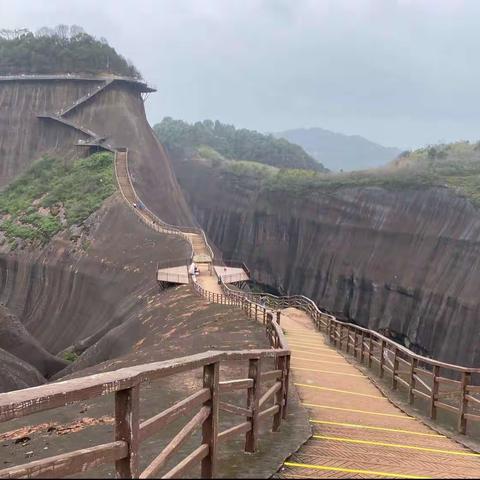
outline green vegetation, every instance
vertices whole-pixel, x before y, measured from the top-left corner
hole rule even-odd
[[[66,351],[68,352],[64,352],[63,356],[64,360],[68,361],[68,362],[72,363],[78,359],[79,355],[74,352]]]
[[[284,139],[278,139],[271,135],[265,135],[255,131],[244,129],[237,129],[233,126],[224,124],[218,121],[206,120],[192,124],[166,117],[159,124],[155,125],[154,129],[161,143],[165,145],[167,149],[174,153],[187,154],[197,153],[204,158],[212,160],[220,160],[225,159],[256,162],[281,168],[291,168],[308,169],[318,171],[327,171],[324,167],[305,152],[300,146],[290,143]]]
[[[226,159],[209,160],[210,166],[217,168],[222,175],[226,175],[235,183],[250,184],[254,182],[257,189],[265,191],[280,191],[292,196],[311,196],[350,187],[379,187],[391,190],[402,190],[438,186],[452,189],[458,194],[469,198],[475,205],[480,206],[480,144],[471,144],[467,142],[459,142],[454,144],[431,146],[411,152],[405,152],[387,167],[346,173],[330,174],[298,169],[279,169],[252,162],[233,162]]]
[[[116,52],[114,48],[110,47],[104,38],[99,40],[83,31],[82,27],[74,26],[59,25],[53,29],[44,27],[34,34],[27,29],[15,30],[0,30],[0,75],[29,74],[53,74],[76,73],[86,74],[109,73],[125,76],[139,78],[140,74],[130,62]]]
[[[52,158],[45,158],[32,165],[30,169],[8,186],[0,195],[0,214],[2,218],[0,228],[13,248],[16,244],[16,239],[22,239],[36,244],[43,244],[64,228],[75,224],[79,224],[100,207],[103,201],[115,191],[115,184],[112,154],[104,152],[76,161],[69,165],[60,160]]]

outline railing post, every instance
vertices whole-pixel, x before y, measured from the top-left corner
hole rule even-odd
[[[467,393],[467,387],[469,383],[471,376],[470,372],[463,372],[461,382],[461,396],[460,400],[459,409],[457,429],[459,433],[464,434],[466,433],[466,422],[465,413],[467,409],[468,401],[466,397]]]
[[[372,367],[372,363],[373,345],[373,339],[372,334],[373,333],[369,332],[369,337],[368,356],[367,365],[369,369]]]
[[[379,362],[380,360],[380,378],[382,378],[384,374],[384,365],[385,361],[384,357],[385,353],[385,340],[382,339],[381,342],[380,357]]]
[[[346,333],[346,351],[347,355],[349,353],[349,349],[350,333],[350,328],[347,324],[346,328],[347,332]]]
[[[341,351],[342,349],[342,345],[343,341],[342,337],[343,333],[343,324],[340,324],[339,327],[338,344],[337,348]]]
[[[285,366],[285,377],[284,396],[283,403],[282,418],[286,420],[287,413],[288,397],[289,387],[290,365],[290,355],[286,355]]]
[[[286,362],[286,356],[277,357],[276,369],[282,371],[280,380],[282,384],[281,388],[276,392],[275,397],[275,405],[279,406],[278,412],[274,415],[272,431],[275,432],[279,430],[281,422],[283,415],[285,388],[285,382],[286,374],[285,370]]]
[[[362,329],[361,333],[360,342],[361,340],[360,351],[360,363],[363,364],[364,360],[364,355],[365,351],[364,346],[364,332]]]
[[[279,311],[277,311],[276,314],[276,321],[279,326],[280,324],[281,312]]]
[[[201,478],[214,478],[216,472],[217,454],[218,425],[219,413],[219,369],[220,361],[204,366],[203,373],[203,388],[210,388],[211,398],[203,404],[210,407],[210,413],[202,425],[202,444],[207,444],[209,447],[208,455],[202,460],[201,467]]]
[[[259,358],[249,359],[249,368],[248,377],[253,380],[253,386],[247,390],[247,408],[251,409],[252,413],[252,417],[246,419],[251,422],[251,429],[246,433],[245,446],[245,452],[254,453],[257,448],[258,426],[259,401],[261,393],[261,384],[260,386],[261,378],[261,362]]]
[[[431,419],[435,421],[436,417],[437,409],[435,405],[438,395],[439,384],[437,378],[439,374],[440,367],[436,365],[433,366],[432,384],[431,397],[430,396],[429,414]]]
[[[265,326],[266,322],[266,315],[267,311],[265,307],[261,307],[263,308],[263,323]]]
[[[414,391],[416,383],[415,380],[415,369],[417,365],[418,361],[415,357],[411,357],[410,362],[409,383],[408,393],[409,397],[409,404],[413,405],[414,403],[414,394],[413,389]]]
[[[357,354],[358,344],[357,333],[356,329],[353,329],[354,338],[353,345],[353,354],[355,359],[357,359],[357,358],[358,352]]]
[[[398,351],[396,347],[394,349],[393,365],[392,370],[392,388],[395,389],[397,388],[397,383],[396,374],[399,366],[398,355]]]
[[[255,320],[258,321],[258,304],[255,304]]]
[[[126,441],[128,445],[128,457],[115,461],[116,478],[137,478],[139,473],[138,450],[139,446],[139,385],[126,389],[115,392],[115,441]]]

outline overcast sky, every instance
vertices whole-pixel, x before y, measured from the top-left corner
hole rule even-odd
[[[210,118],[261,131],[277,131],[291,128],[316,126],[348,134],[358,134],[385,145],[406,148],[433,143],[463,139],[478,140],[480,121],[479,95],[480,85],[480,0],[109,0],[0,0],[0,28],[37,28],[61,23],[82,25],[89,34],[106,37],[111,45],[134,62],[146,79],[159,90],[148,99],[147,109],[150,121],[154,124],[166,115],[191,121]]]

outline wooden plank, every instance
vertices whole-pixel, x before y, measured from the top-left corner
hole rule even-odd
[[[458,413],[459,412],[459,408],[439,401],[435,401],[435,407],[454,412],[454,413]]]
[[[466,388],[467,392],[480,393],[480,385],[468,385]]]
[[[402,378],[398,375],[396,375],[396,381],[401,383],[403,385],[407,387],[407,389],[410,385],[409,382]]]
[[[272,371],[268,371],[261,374],[261,381],[263,382],[267,382],[273,380],[277,380],[282,374],[282,370],[270,370]]]
[[[247,408],[242,407],[232,404],[225,402],[219,402],[219,410],[224,411],[238,415],[246,416],[247,417],[251,417],[252,415],[252,410]]]
[[[225,430],[223,432],[219,433],[218,438],[219,441],[224,441],[236,434],[248,432],[251,428],[251,421],[247,421],[240,424]]]
[[[220,393],[224,393],[231,392],[236,390],[245,389],[251,388],[253,381],[252,379],[235,379],[237,380],[232,380],[219,382],[219,389]]]
[[[428,384],[421,379],[418,375],[414,375],[415,382],[416,381],[417,381],[425,388],[426,388],[430,393],[432,389],[431,388]]]
[[[480,421],[480,415],[473,414],[469,413],[465,413],[464,416],[466,419],[474,421]]]
[[[123,441],[117,441],[82,449],[35,461],[22,465],[8,468],[0,471],[0,479],[19,478],[53,478],[64,477],[78,472],[82,472],[99,465],[112,462],[127,457],[128,453],[128,444]]]
[[[260,408],[266,403],[268,399],[281,389],[282,385],[282,382],[276,382],[275,384],[268,389],[260,399],[259,402],[259,408]]]
[[[201,461],[208,456],[209,452],[209,447],[207,444],[203,444],[195,450],[162,477],[163,479],[177,478],[181,476],[196,464]]]
[[[468,401],[470,401],[480,404],[480,399],[478,398],[467,394],[466,396],[465,396]]]
[[[167,461],[190,437],[204,422],[211,413],[211,408],[204,406],[200,410],[180,431],[169,443],[162,451],[139,476],[140,479],[155,477],[159,470],[165,465]]]
[[[451,378],[442,377],[438,377],[437,379],[439,383],[444,383],[448,384],[461,385],[462,382],[457,380],[449,379]]]
[[[260,412],[259,415],[259,420],[262,420],[276,414],[279,410],[280,409],[279,405],[275,405],[271,407]]]
[[[416,389],[412,389],[412,393],[415,395],[419,396],[426,399],[430,399],[430,395],[427,394],[423,392]]]
[[[116,478],[137,478],[139,470],[139,460],[138,456],[139,442],[139,393],[140,387],[137,385],[134,387],[116,392],[115,397],[115,440],[127,442],[128,448],[128,456],[115,462]]]
[[[210,399],[210,389],[204,388],[182,400],[160,413],[143,422],[140,426],[140,440],[141,442],[153,435],[166,426],[191,409],[196,407],[202,404],[206,401]]]

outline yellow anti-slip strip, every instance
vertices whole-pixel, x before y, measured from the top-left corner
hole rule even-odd
[[[340,376],[341,376],[364,377],[362,376],[364,375],[339,372],[323,370],[318,369],[314,369],[302,368],[294,366],[290,368],[293,370],[299,370],[313,372],[317,372],[329,374],[332,374]]]
[[[316,389],[321,390],[347,394],[352,395],[365,397],[378,399],[387,400],[386,398],[382,396],[366,394],[354,392],[347,391],[343,390],[324,387],[317,386],[313,385],[298,383],[293,384],[297,386]]]
[[[307,407],[325,409],[341,411],[348,412],[366,414],[370,415],[390,417],[399,418],[407,420],[414,420],[416,418],[405,415],[374,412],[367,411],[355,409],[351,409],[331,406],[325,405],[305,403],[302,403],[302,405]]]
[[[358,429],[363,429],[379,431],[383,431],[399,433],[409,434],[421,436],[435,437],[440,438],[447,438],[443,435],[432,433],[426,433],[407,430],[382,427],[363,425],[349,423],[317,420],[311,419],[310,418],[310,422],[315,424],[332,425]]]
[[[326,364],[337,365],[350,366],[344,362],[321,361],[317,360],[313,360],[299,357],[295,356],[291,356],[292,360],[306,361],[311,363]]]
[[[314,408],[333,410],[348,412],[354,413],[358,413],[371,415],[380,416],[399,418],[407,420],[414,420],[416,418],[405,415],[374,412],[367,411],[355,409],[351,409],[331,406],[325,405],[305,403],[302,403],[303,406]]]
[[[319,470],[328,471],[332,471],[348,473],[353,473],[369,475],[374,475],[384,477],[394,478],[417,479],[428,479],[433,477],[413,475],[394,473],[378,471],[371,470],[355,469],[351,469],[329,466],[323,466],[291,462],[285,462],[283,466],[292,467]]]
[[[447,450],[423,447],[409,445],[388,443],[372,441],[354,439],[339,437],[317,435],[313,435],[312,438],[322,440],[329,440],[350,443],[370,445],[415,450],[433,453],[446,454],[450,455],[465,456],[470,456],[479,457],[480,454],[472,452],[465,451],[461,451]]]
[[[309,343],[303,343],[299,341],[291,340],[287,338],[287,342],[295,346],[301,347],[305,347],[311,349],[329,351],[333,353],[335,351],[334,349],[323,346],[322,345],[324,344],[317,343],[313,344]]]

